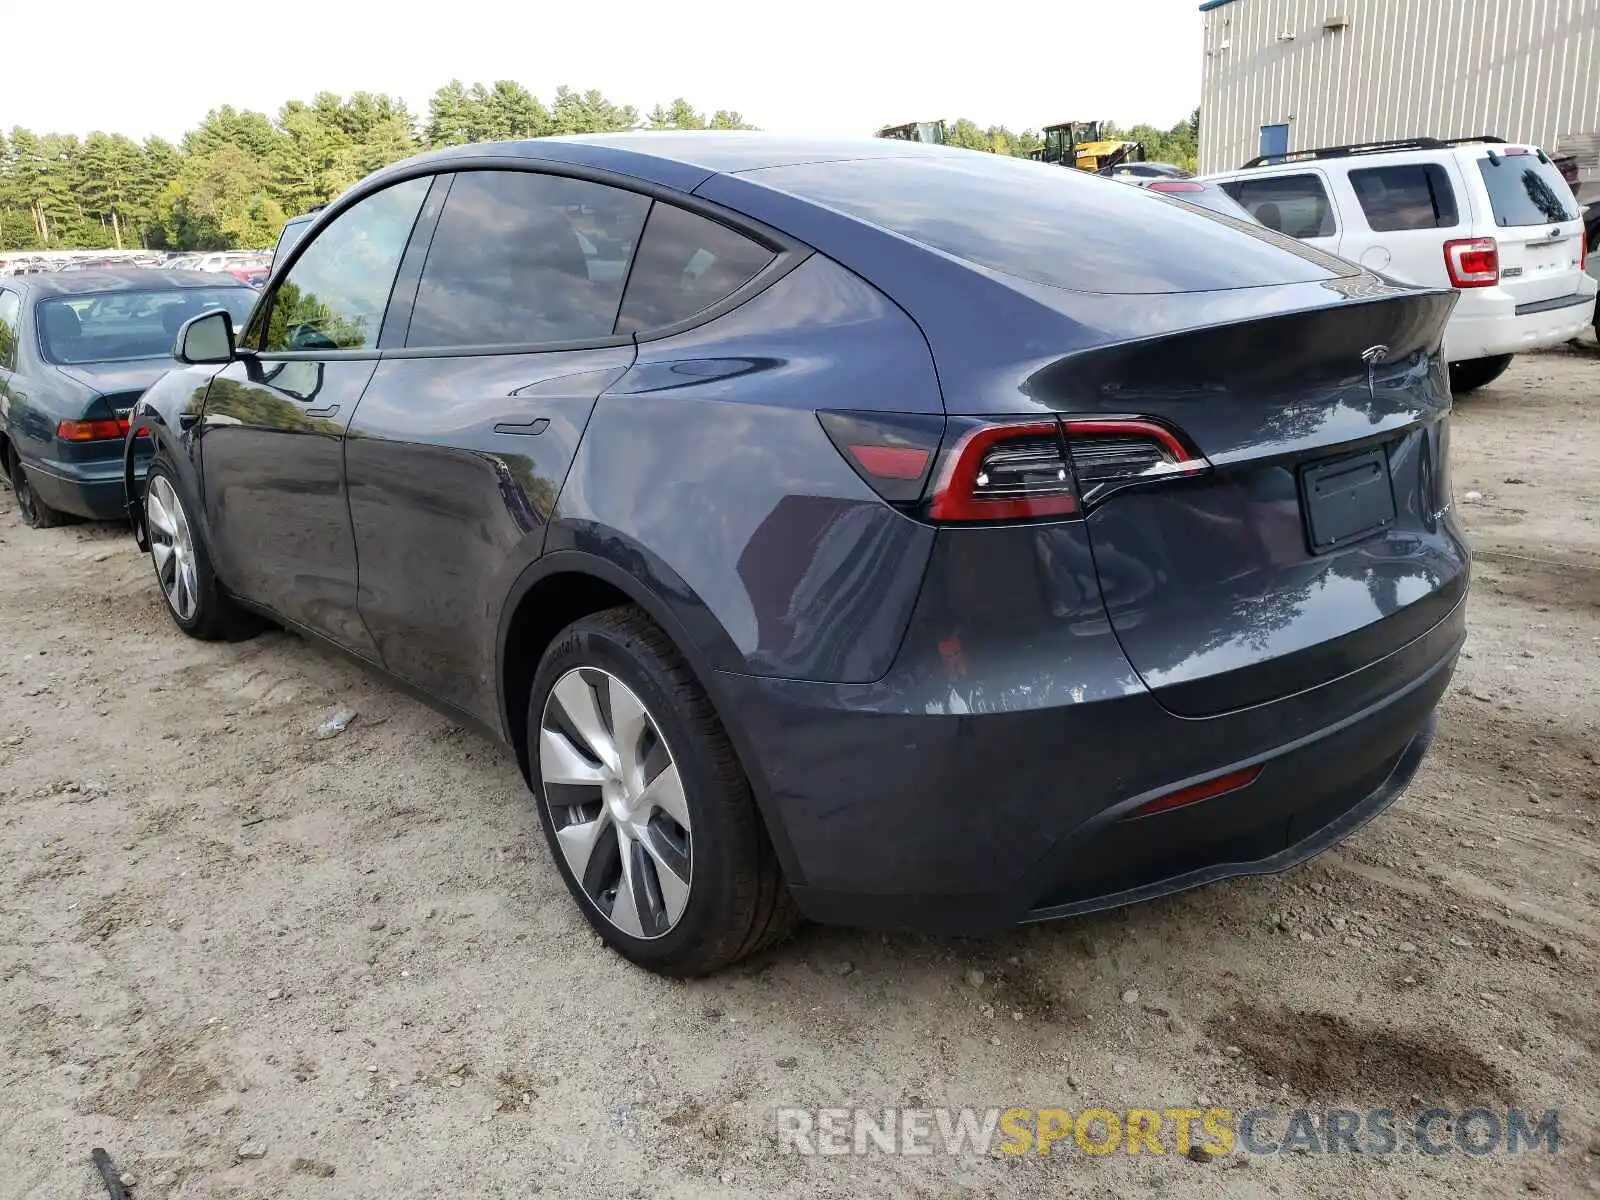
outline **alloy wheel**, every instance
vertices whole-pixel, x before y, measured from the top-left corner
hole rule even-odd
[[[174,613],[183,621],[193,620],[198,604],[198,577],[191,531],[183,508],[172,485],[164,475],[151,476],[146,496],[147,527],[151,553],[159,583]]]
[[[557,680],[543,707],[537,757],[544,797],[560,849],[572,875],[591,902],[618,930],[635,938],[652,939],[668,933],[682,917],[689,899],[692,875],[691,822],[680,771],[654,717],[629,685],[602,668],[585,666],[568,670]]]

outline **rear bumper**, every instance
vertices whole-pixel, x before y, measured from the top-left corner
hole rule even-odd
[[[1448,324],[1444,340],[1444,350],[1447,360],[1453,362],[1522,352],[1561,344],[1582,334],[1595,320],[1596,281],[1584,274],[1578,289],[1566,304],[1519,314],[1514,299],[1497,288],[1483,290],[1495,295],[1458,307]]]
[[[78,463],[56,460],[44,462],[25,462],[24,466],[36,494],[49,506],[60,511],[97,520],[121,520],[127,517],[124,465],[120,456],[113,460]],[[148,465],[148,455],[134,463],[136,477],[141,480]]]
[[[1013,712],[865,713],[836,686],[737,678],[741,738],[754,742],[763,800],[802,911],[827,923],[952,935],[983,936],[1012,926],[1141,901],[1232,876],[1281,871],[1327,849],[1395,800],[1410,781],[1431,741],[1435,708],[1448,682],[1464,635],[1464,602],[1432,630],[1377,663],[1307,693],[1217,717],[1183,718],[1164,712],[1146,694]],[[1139,819],[1128,815],[1156,796],[1248,766],[1262,768],[1248,788]],[[818,688],[833,688],[838,705],[831,713],[819,706]]]

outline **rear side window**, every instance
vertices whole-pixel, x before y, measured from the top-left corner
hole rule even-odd
[[[573,178],[519,171],[478,171],[459,174],[452,184],[422,272],[406,344],[411,347],[493,346],[575,341],[613,336],[629,266],[651,202],[643,195]]]
[[[1379,232],[1443,228],[1456,226],[1459,220],[1455,196],[1446,169],[1437,163],[1412,164],[1350,170],[1349,179],[1371,230]]]
[[[14,369],[16,365],[16,347],[17,329],[20,310],[20,298],[14,293],[0,288],[0,369]]]
[[[1216,290],[1337,278],[1340,268],[1263,230],[1247,229],[1193,207],[1163,202],[1141,189],[1060,166],[954,149],[937,155],[800,164],[748,171],[747,179],[821,204],[978,265],[1041,284],[1089,293],[1167,293]]]
[[[1315,173],[1240,179],[1223,182],[1221,186],[1262,224],[1296,238],[1332,236],[1337,230],[1330,202],[1321,179]]]
[[[1571,190],[1554,165],[1525,152],[1514,154],[1498,153],[1480,158],[1477,165],[1485,183],[1496,225],[1500,227],[1516,227],[1564,222],[1576,219],[1578,214]]]
[[[658,203],[652,208],[628,282],[617,327],[619,333],[662,327],[683,321],[726,298],[766,267],[776,256],[771,249],[724,225],[669,204]]]

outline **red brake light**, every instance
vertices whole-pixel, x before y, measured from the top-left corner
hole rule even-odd
[[[1494,238],[1454,239],[1446,242],[1443,248],[1448,277],[1455,288],[1494,286],[1499,280],[1498,246]]]
[[[1206,190],[1204,185],[1190,181],[1170,179],[1166,180],[1156,180],[1147,185],[1147,190],[1153,191],[1175,193],[1198,193]]]
[[[58,423],[56,434],[59,439],[72,442],[84,442],[125,438],[129,429],[129,422],[127,418],[83,420],[64,420]]]
[[[980,426],[966,431],[946,455],[927,512],[932,520],[957,522],[998,521],[1071,515],[1080,508],[1059,423],[1055,419]]]

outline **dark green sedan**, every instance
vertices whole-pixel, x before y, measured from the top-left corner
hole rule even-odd
[[[132,407],[144,390],[177,364],[171,354],[176,333],[186,320],[208,310],[224,308],[242,325],[257,295],[254,289],[214,273],[129,269],[68,271],[0,279],[0,471],[13,489],[23,521],[37,528],[56,524],[68,516],[118,520],[125,516],[123,444]]]

